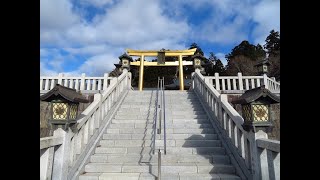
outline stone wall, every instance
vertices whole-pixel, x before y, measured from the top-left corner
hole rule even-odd
[[[50,133],[50,126],[48,122],[48,119],[50,115],[50,110],[51,106],[50,103],[46,102],[40,101],[40,138],[45,137],[51,136],[53,135],[51,131]],[[80,103],[79,105],[79,109],[78,114],[79,114],[85,110],[90,104],[91,103]]]
[[[278,104],[272,104],[270,108],[271,108],[271,117],[274,121],[274,126],[272,132],[268,133],[268,135],[269,139],[278,140],[280,141],[280,103],[276,103]],[[241,95],[229,95],[228,93],[228,101],[237,111],[241,116],[242,114],[241,105],[239,104],[232,104],[231,102],[237,99]]]

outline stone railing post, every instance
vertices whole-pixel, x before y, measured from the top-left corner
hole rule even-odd
[[[85,73],[82,73],[81,75],[81,79],[80,83],[81,81],[80,85],[81,83],[80,87],[80,91],[83,90],[85,90]]]
[[[251,167],[251,171],[253,179],[261,179],[260,163],[262,163],[262,167],[263,166],[265,166],[263,163],[267,163],[265,160],[264,162],[260,162],[260,157],[259,156],[258,149],[256,141],[258,139],[268,139],[268,137],[267,133],[262,130],[256,131],[258,132],[252,132],[254,131],[250,130],[247,135],[248,135],[249,145],[250,159]]]
[[[62,85],[62,79],[64,76],[64,74],[63,73],[59,73],[58,76],[58,84]]]
[[[54,161],[52,175],[52,180],[67,180],[68,172],[70,146],[70,142],[72,133],[71,134],[71,129],[68,130],[68,132],[65,131],[60,128],[58,128],[58,129],[54,131],[54,136],[61,137],[63,137],[63,141],[56,151],[54,157]]]
[[[216,90],[220,90],[219,77],[219,73],[215,73],[215,86]]]
[[[102,95],[103,94],[97,93],[95,94],[94,95],[94,101],[98,101],[99,103],[99,111],[95,112],[97,113],[94,115],[98,117],[95,117],[96,122],[93,124],[95,124],[95,128],[99,128],[100,124],[101,120],[102,122],[103,117],[101,116],[102,112],[102,103],[101,98],[102,100]]]
[[[238,72],[238,76],[239,86],[239,90],[243,90],[243,84],[242,73],[240,72]]]
[[[103,87],[102,91],[103,90],[106,90],[108,86],[108,81],[109,73],[104,73]]]
[[[227,101],[225,102],[229,101],[227,99],[227,94],[220,94],[219,99],[220,103],[219,101],[218,107],[219,111],[218,109],[218,119],[220,123],[222,122],[223,114],[222,108],[223,110],[222,105],[222,101]]]
[[[263,82],[264,84],[266,89],[269,89],[268,85],[268,81],[267,78],[268,78],[266,74],[263,74]]]

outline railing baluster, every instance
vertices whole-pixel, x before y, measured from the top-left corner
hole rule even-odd
[[[45,79],[45,90],[49,90],[49,79]]]
[[[231,88],[230,79],[228,77],[227,82],[227,90],[231,90]],[[223,81],[223,83],[224,83],[224,82]]]
[[[40,79],[40,91],[43,90],[43,79]]]
[[[236,79],[232,79],[233,83],[233,90],[238,90],[237,87],[236,83]]]
[[[93,79],[92,81],[93,85],[92,90],[97,90],[96,85],[96,79]]]
[[[221,79],[222,83],[222,90],[226,90],[225,87],[225,79]]]
[[[246,90],[249,90],[249,83],[248,79],[245,79],[245,82]]]
[[[251,79],[251,89],[254,89],[255,87],[254,79]]]

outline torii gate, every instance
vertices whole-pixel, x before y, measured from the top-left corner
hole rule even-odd
[[[182,56],[187,56],[194,55],[194,52],[195,54],[197,48],[192,48],[194,49],[182,50],[163,50],[159,51],[155,50],[138,50],[126,49],[128,55],[133,56],[140,56],[140,61],[131,62],[130,65],[136,66],[140,66],[139,75],[139,91],[142,91],[143,87],[144,66],[179,66],[179,72],[180,90],[184,90],[183,66],[188,65],[193,65],[193,61],[182,61]],[[162,62],[160,61],[158,57],[158,62],[154,62],[144,61],[144,57],[147,56],[158,56],[161,54],[163,57]],[[165,56],[176,56],[178,57],[178,61],[170,62],[165,62],[164,60]]]

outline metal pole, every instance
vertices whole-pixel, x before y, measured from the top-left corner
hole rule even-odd
[[[140,61],[140,65],[139,78],[139,91],[142,91],[143,87],[143,81],[144,67],[144,55],[141,55]]]
[[[182,55],[179,55],[179,76],[180,86],[180,90],[183,91],[184,89],[184,83],[183,68]]]
[[[161,180],[161,152],[159,148],[158,155],[158,180]]]

